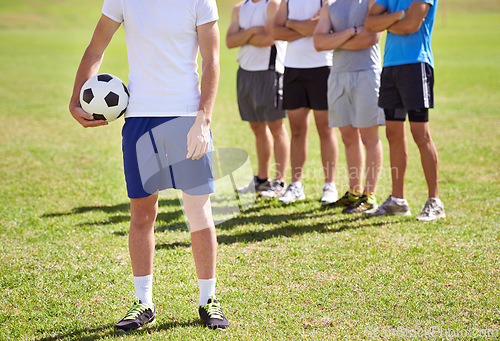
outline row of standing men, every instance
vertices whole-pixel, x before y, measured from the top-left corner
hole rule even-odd
[[[235,5],[226,37],[227,48],[239,47],[237,83],[238,108],[243,121],[248,121],[255,136],[258,165],[258,171],[251,183],[238,192],[256,191],[263,198],[278,198],[279,202],[287,203],[306,199],[302,179],[308,152],[309,113],[312,109],[319,138],[324,178],[321,201],[323,207],[343,207],[343,213],[363,213],[369,216],[412,215],[404,194],[404,180],[408,159],[405,122],[408,115],[412,136],[420,151],[421,161],[428,187],[428,198],[417,220],[430,221],[445,217],[444,207],[438,195],[438,155],[430,133],[428,114],[433,105],[434,62],[431,47],[431,38],[438,0],[413,1],[373,0],[281,0],[245,0]],[[379,125],[386,125],[386,135],[389,143],[392,183],[392,193],[383,204],[378,205],[375,194],[382,166],[383,150],[378,131]],[[335,128],[339,128],[345,148],[350,189],[340,198],[335,183],[338,154],[338,145]],[[382,33],[387,30],[383,69],[379,44]],[[276,171],[274,179],[270,181],[273,151]],[[288,135],[283,119],[289,117],[291,140]],[[290,163],[291,183],[286,185],[287,170]]]

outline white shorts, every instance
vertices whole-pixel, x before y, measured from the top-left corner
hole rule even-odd
[[[385,117],[383,111],[378,105],[378,98],[380,83],[380,70],[363,70],[354,72],[331,72],[328,79],[328,91],[329,127],[343,127],[351,125],[356,128],[365,128],[385,124]]]

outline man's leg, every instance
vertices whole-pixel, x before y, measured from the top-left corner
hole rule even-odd
[[[155,320],[155,310],[152,298],[153,266],[154,251],[155,249],[154,226],[158,209],[158,193],[147,197],[136,199],[131,199],[130,212],[131,210],[131,219],[129,237],[129,250],[133,272],[136,295],[139,301],[133,304],[123,319],[114,326],[117,330],[128,331],[137,329],[148,323],[153,323]]]
[[[215,228],[213,220],[209,194],[205,195],[194,196],[183,193],[184,209],[191,228],[191,242],[200,291],[199,300],[199,309],[200,317],[207,326],[211,328],[226,328],[229,324],[223,313],[221,308],[215,297],[215,285],[216,281],[215,274],[216,264],[217,244]]]
[[[359,130],[351,125],[339,128],[345,148],[347,166],[348,170],[349,186],[351,193],[361,192],[362,188],[362,179],[364,156],[361,140],[359,134]]]
[[[255,136],[256,142],[256,148],[258,163],[258,172],[257,174],[258,178],[263,180],[269,178],[270,172],[273,145],[272,136],[269,130],[266,122],[261,122],[255,121],[249,123],[253,132]]]
[[[154,194],[148,197],[136,199],[131,199],[130,212],[131,210],[131,218],[129,238],[129,250],[131,261],[133,276],[144,276],[151,275],[153,270],[153,262],[155,246],[154,225],[158,210],[158,194]]]
[[[274,153],[276,168],[276,174],[275,178],[285,183],[287,169],[289,164],[290,154],[290,140],[286,129],[284,124],[283,119],[279,119],[272,122],[268,122],[268,125],[274,140]]]
[[[379,138],[378,130],[378,126],[374,126],[372,127],[359,129],[361,137],[362,142],[365,147],[366,151],[366,179],[364,191],[366,193],[375,193],[379,178],[382,166],[383,156],[383,149],[382,144]]]
[[[389,143],[392,184],[392,196],[397,198],[404,199],[404,186],[405,176],[408,160],[408,149],[406,136],[405,121],[388,121],[386,123],[386,135]]]
[[[335,170],[338,157],[338,146],[337,137],[334,128],[329,127],[328,118],[328,110],[314,110],[315,121],[320,140],[321,155],[325,178],[325,183],[333,183],[335,180]]]
[[[438,156],[436,148],[432,139],[429,124],[428,122],[410,122],[410,127],[413,138],[417,145],[418,146],[421,158],[421,162],[428,188],[428,194],[429,198],[439,198],[438,187]]]
[[[302,173],[307,158],[308,146],[308,142],[307,137],[309,125],[309,108],[301,108],[287,111],[290,123],[291,137],[291,152],[290,157],[292,174],[291,175],[291,182],[300,182],[302,179]]]

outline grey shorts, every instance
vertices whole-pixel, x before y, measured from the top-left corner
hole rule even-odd
[[[353,72],[331,72],[328,81],[329,127],[343,127],[351,125],[356,128],[367,128],[372,126],[385,124],[385,118],[383,110],[378,105],[378,98],[380,83],[380,71],[376,70],[365,70]]]
[[[259,71],[247,71],[239,68],[237,75],[237,89],[238,105],[241,117],[243,121],[256,122],[272,122],[286,117],[286,112],[282,108],[282,75],[273,70]]]

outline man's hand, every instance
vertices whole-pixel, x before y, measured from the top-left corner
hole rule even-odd
[[[75,103],[71,102],[69,108],[70,112],[75,120],[77,120],[84,128],[101,126],[109,124],[108,123],[108,122],[104,120],[98,120],[94,119],[93,115],[90,114],[84,111],[81,106],[79,102]]]
[[[186,158],[190,158],[194,160],[198,160],[208,152],[210,145],[210,141],[211,141],[209,125],[204,115],[203,111],[199,111],[195,122],[189,131],[187,135],[187,146],[188,152]]]

